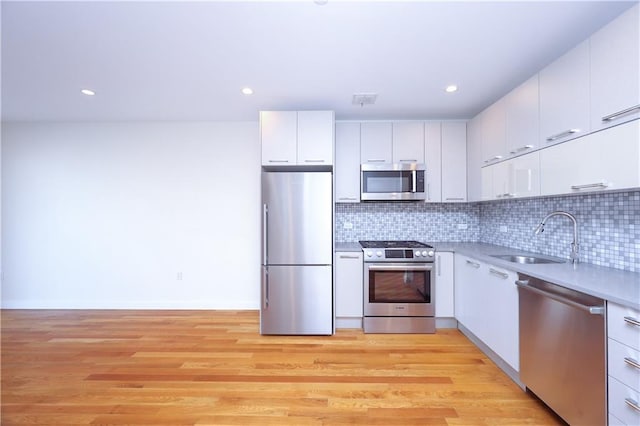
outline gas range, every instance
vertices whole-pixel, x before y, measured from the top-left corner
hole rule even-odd
[[[435,254],[435,250],[433,246],[416,241],[358,241],[363,248],[364,258],[364,262],[415,262],[426,263],[434,261]]]

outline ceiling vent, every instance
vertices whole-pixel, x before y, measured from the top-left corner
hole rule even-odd
[[[360,105],[361,107],[365,105],[373,105],[375,102],[377,98],[377,94],[375,93],[358,93],[353,95],[352,102],[355,105]]]

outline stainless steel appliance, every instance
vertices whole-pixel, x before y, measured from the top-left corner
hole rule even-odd
[[[435,333],[435,278],[434,263],[435,251],[433,247],[416,241],[360,241],[364,254],[364,333]]]
[[[361,164],[361,200],[365,201],[382,200],[426,200],[425,183],[425,165],[418,163],[377,163],[375,164]]]
[[[519,273],[518,287],[519,291],[520,380],[568,423],[574,425],[606,425],[606,361],[605,308],[603,300]]]
[[[333,235],[332,172],[304,172],[262,171],[263,230],[260,329],[261,334],[303,335],[329,335],[333,333],[333,274],[332,269]]]

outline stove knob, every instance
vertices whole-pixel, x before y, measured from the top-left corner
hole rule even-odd
[[[427,251],[422,251],[422,255],[423,257],[427,257],[428,255]]]
[[[414,255],[416,256],[414,257],[420,257],[421,254],[420,251],[415,251]]]
[[[431,257],[435,256],[434,255],[434,251],[432,250],[431,250],[428,252],[428,256]]]
[[[376,254],[377,257],[382,257],[383,254],[382,251],[377,251]]]
[[[373,256],[373,252],[371,251],[367,251],[366,254],[367,257],[371,257]]]

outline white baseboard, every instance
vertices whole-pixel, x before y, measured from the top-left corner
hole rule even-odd
[[[113,309],[168,310],[259,310],[259,304],[254,301],[236,301],[202,300],[160,301],[156,300],[142,301],[111,301],[105,300],[97,301],[75,300],[2,300],[2,309]]]

